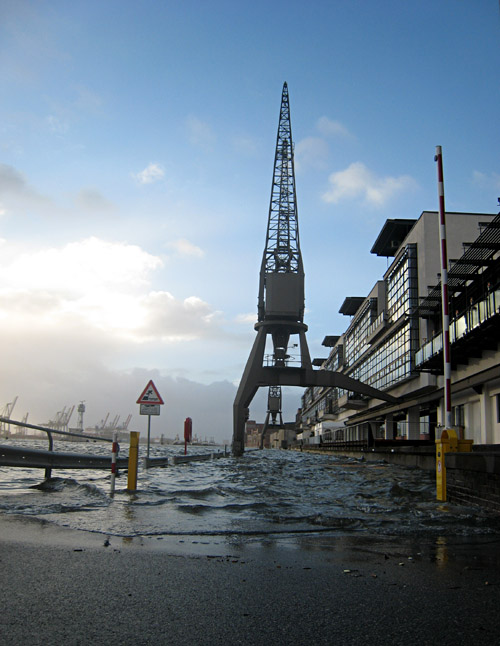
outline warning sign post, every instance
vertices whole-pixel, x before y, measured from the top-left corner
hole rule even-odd
[[[140,396],[139,397],[136,403],[140,405],[140,414],[148,416],[147,454],[146,461],[146,468],[148,465],[150,450],[150,437],[151,415],[158,416],[160,415],[160,406],[164,404],[163,400],[152,380],[150,380]]]

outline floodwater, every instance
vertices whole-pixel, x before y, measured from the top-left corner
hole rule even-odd
[[[110,474],[106,471],[74,470],[54,470],[52,479],[42,485],[44,470],[0,467],[0,513],[24,517],[65,527],[119,537],[166,537],[221,536],[247,538],[273,536],[303,536],[319,534],[338,536],[384,536],[434,539],[438,537],[500,537],[500,517],[478,508],[439,503],[435,498],[434,474],[420,470],[337,456],[273,450],[268,451],[247,451],[241,459],[230,457],[139,471],[137,493],[128,493],[126,472],[117,479],[114,497],[110,496]],[[105,454],[110,452],[110,446],[96,443],[56,443],[56,451]],[[183,454],[183,447],[151,446],[151,456]],[[46,442],[10,440],[9,445],[22,444],[32,447],[46,448]],[[203,447],[189,447],[188,452],[194,454],[214,450]]]

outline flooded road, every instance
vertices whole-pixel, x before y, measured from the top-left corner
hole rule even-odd
[[[434,475],[426,471],[342,457],[282,451],[249,451],[240,459],[228,458],[139,471],[138,493],[126,493],[126,473],[117,479],[115,497],[109,495],[109,473],[102,471],[54,471],[54,478],[39,488],[43,474],[42,470],[0,467],[0,513],[45,521],[58,526],[122,537],[219,536],[263,539],[267,536],[298,537],[310,535],[401,537],[458,537],[500,537],[500,518],[480,509],[440,503],[435,500]],[[59,451],[104,453],[110,449],[96,444],[71,444],[60,444]],[[159,447],[152,447],[152,456],[181,454],[182,447]],[[210,450],[190,446],[191,454]]]

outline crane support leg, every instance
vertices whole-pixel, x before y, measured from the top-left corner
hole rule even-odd
[[[259,447],[262,451],[264,444],[265,435],[269,425],[269,422],[270,412],[267,412],[265,421],[261,434],[259,443]]]
[[[258,389],[258,376],[261,370],[264,356],[266,341],[266,333],[264,328],[260,328],[257,334],[242,377],[233,405],[233,434],[232,451],[234,456],[241,456],[244,451],[245,424],[247,417],[247,410],[254,396]]]

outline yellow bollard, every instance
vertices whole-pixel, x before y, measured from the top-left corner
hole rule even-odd
[[[472,450],[473,440],[469,439],[464,439],[460,440],[459,438],[458,443],[458,452],[472,452]]]
[[[128,473],[127,490],[133,492],[137,490],[137,476],[138,468],[139,446],[139,437],[140,433],[130,431],[130,438],[129,457],[128,466]]]
[[[436,494],[437,500],[446,501],[446,477],[445,454],[448,452],[456,452],[458,449],[458,438],[456,432],[452,429],[446,429],[442,431],[441,438],[435,441],[436,445]]]

